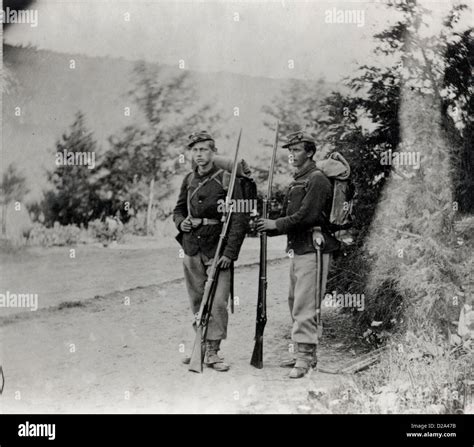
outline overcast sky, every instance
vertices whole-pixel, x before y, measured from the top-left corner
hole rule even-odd
[[[13,44],[28,44],[58,52],[142,59],[174,65],[184,60],[186,68],[203,71],[227,71],[267,77],[315,78],[323,75],[329,80],[335,80],[350,73],[354,63],[368,60],[372,48],[371,35],[387,26],[387,20],[393,20],[393,13],[387,13],[387,6],[377,2],[312,1],[308,2],[231,2],[215,1],[211,2],[151,1],[144,2],[94,1],[41,1],[30,6],[38,10],[38,26],[18,25],[6,29],[5,42]],[[358,10],[359,23],[326,23],[328,10]],[[294,69],[289,68],[289,60],[294,60]]]
[[[323,75],[329,80],[336,80],[351,73],[355,64],[370,61],[374,33],[386,28],[388,22],[393,22],[396,16],[381,0],[361,1],[356,0],[343,2],[338,0],[237,2],[223,1],[141,1],[127,2],[114,0],[106,1],[79,0],[73,1],[60,0],[52,1],[43,0],[32,5],[38,12],[38,26],[21,25],[7,28],[5,42],[15,44],[31,44],[39,48],[50,49],[59,52],[141,59],[176,65],[183,59],[187,68],[202,71],[227,71],[267,77],[315,78]],[[357,11],[358,23],[327,23],[329,15],[340,11]],[[422,0],[445,10],[451,0]],[[294,68],[290,69],[288,60],[294,60]]]

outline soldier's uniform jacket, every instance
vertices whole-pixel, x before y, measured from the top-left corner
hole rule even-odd
[[[210,171],[202,175],[198,173],[197,166],[193,171],[186,175],[183,181],[173,216],[174,223],[180,232],[178,239],[182,245],[186,255],[193,256],[200,252],[210,258],[214,257],[222,227],[222,222],[216,225],[202,225],[197,228],[193,228],[190,232],[181,232],[180,227],[181,222],[188,216],[188,193],[189,197],[190,214],[194,218],[204,218],[221,220],[222,214],[219,209],[219,203],[224,204],[227,192],[223,185],[225,181],[224,176],[228,174],[224,171],[212,178],[219,170],[215,165]],[[227,236],[222,254],[232,260],[237,260],[239,252],[247,230],[248,222],[248,216],[243,213],[233,212],[231,218]],[[243,198],[239,182],[236,178],[232,199],[238,200]],[[200,183],[199,189],[195,192]]]
[[[281,217],[276,220],[277,234],[287,234],[288,242],[287,251],[293,250],[296,255],[300,255],[316,251],[313,245],[311,228],[315,226],[321,226],[325,241],[324,254],[339,249],[339,243],[326,228],[332,205],[332,186],[328,178],[317,168],[312,160],[310,165],[295,173],[293,182],[290,184],[284,200]]]

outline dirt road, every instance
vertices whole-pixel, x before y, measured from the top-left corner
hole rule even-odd
[[[42,412],[84,412],[223,413],[314,413],[331,412],[327,397],[330,390],[348,380],[340,376],[313,371],[310,376],[300,380],[287,379],[289,370],[278,367],[279,361],[288,356],[290,320],[287,302],[288,276],[288,259],[272,261],[269,266],[268,307],[269,319],[265,333],[264,356],[265,369],[258,370],[249,365],[253,344],[258,266],[236,268],[235,288],[238,301],[230,320],[228,340],[223,343],[222,353],[231,365],[229,373],[220,373],[206,368],[203,374],[190,373],[181,362],[184,352],[189,353],[194,336],[190,325],[191,317],[184,285],[181,279],[159,286],[152,286],[114,293],[58,310],[47,309],[25,314],[15,322],[0,322],[2,348],[0,361],[5,373],[5,388],[0,400],[0,411],[5,413]],[[351,355],[333,330],[341,317],[333,313],[323,315],[327,330],[319,350],[319,365],[334,367],[350,359]]]
[[[11,255],[0,254],[0,293],[30,293],[38,295],[38,309],[44,309],[64,302],[81,301],[117,291],[124,291],[137,287],[151,286],[183,277],[182,260],[178,255],[180,247],[176,241],[141,237],[133,239],[132,243],[117,244],[104,248],[100,244],[69,247],[53,247],[49,248],[31,247]],[[259,257],[259,238],[246,238],[242,247],[237,265],[253,264]],[[282,237],[269,238],[268,259],[282,258],[287,238]],[[5,316],[31,311],[29,309],[0,307],[0,319]],[[73,257],[70,251],[74,250]]]

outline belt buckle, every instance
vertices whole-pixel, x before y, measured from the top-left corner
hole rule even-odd
[[[203,223],[203,219],[201,218],[191,218],[192,221],[194,220],[194,221],[198,220],[200,222],[196,223],[192,222],[192,223],[192,227],[195,229],[199,228],[202,224]]]

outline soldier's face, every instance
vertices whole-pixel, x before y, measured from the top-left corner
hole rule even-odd
[[[301,167],[309,157],[310,155],[305,151],[304,147],[304,143],[298,143],[293,145],[288,148],[289,154],[289,163],[296,167]]]
[[[203,141],[205,142],[200,142],[193,145],[191,149],[192,157],[194,162],[199,166],[206,166],[211,163],[214,157],[214,151],[211,149],[212,143],[211,141]]]

